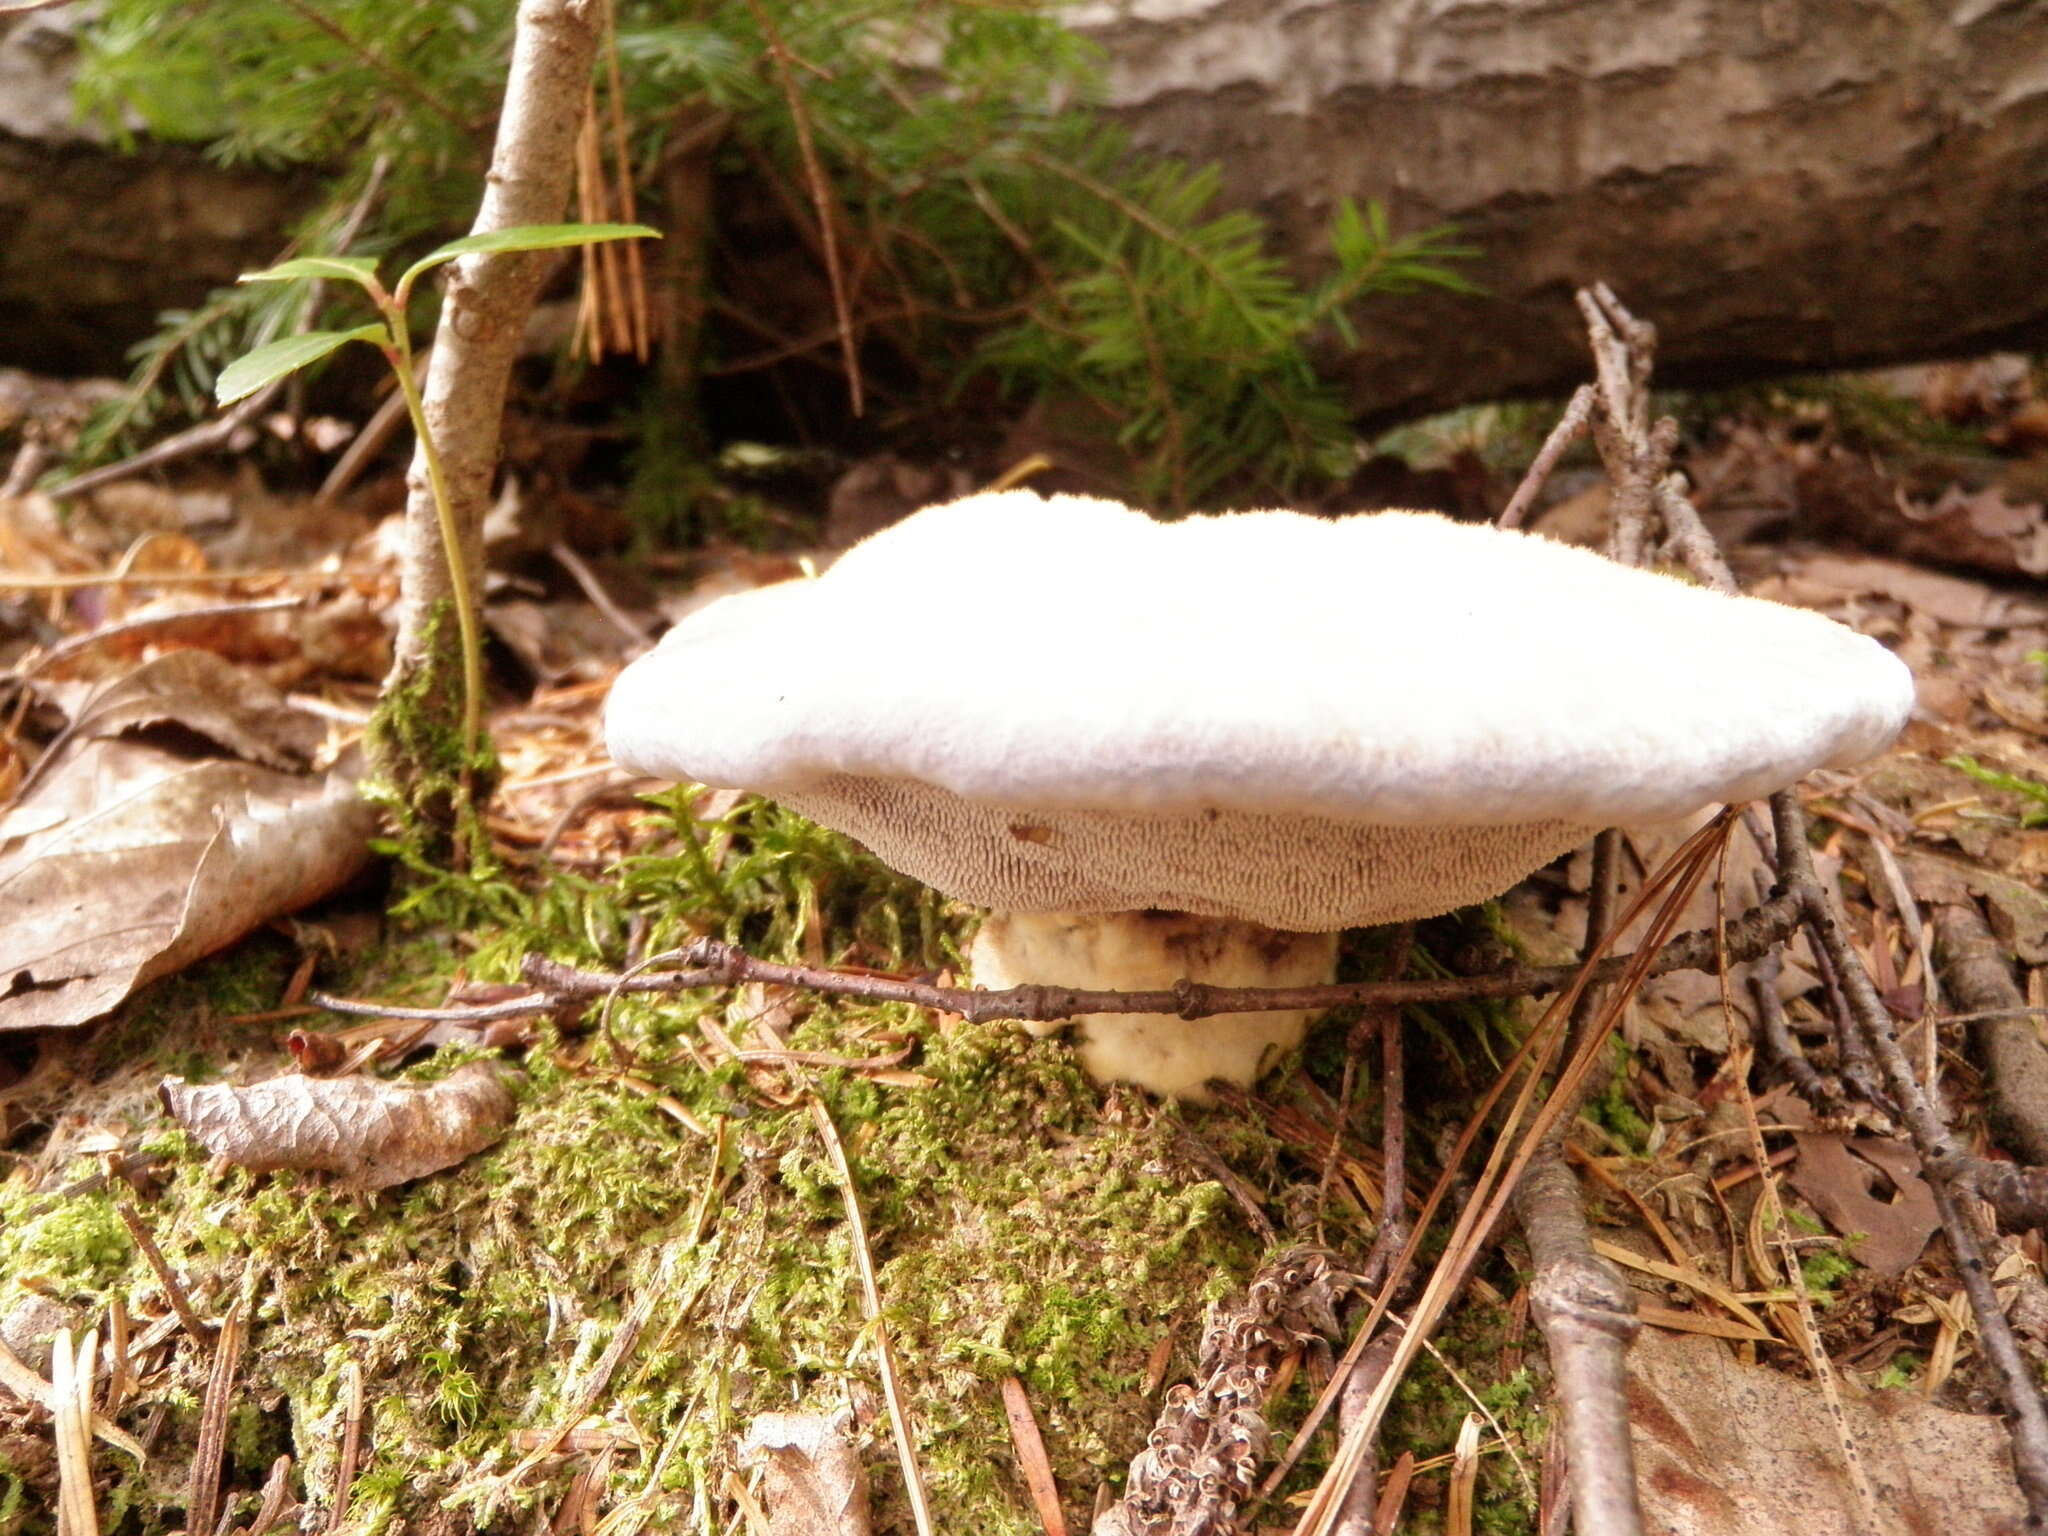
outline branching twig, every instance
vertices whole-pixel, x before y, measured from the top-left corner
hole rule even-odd
[[[469,1008],[400,1008],[311,994],[312,1000],[337,1011],[403,1018],[476,1021],[544,1013],[611,994],[660,993],[757,982],[879,1002],[898,1002],[956,1013],[972,1024],[1016,1019],[1048,1023],[1092,1013],[1168,1013],[1192,1020],[1221,1013],[1324,1009],[1349,1004],[1377,1006],[1540,995],[1569,986],[1579,966],[1517,967],[1484,976],[1281,988],[1228,988],[1185,982],[1170,990],[1106,991],[1032,984],[1004,990],[958,988],[760,960],[718,940],[699,939],[670,957],[686,969],[645,972],[624,978],[608,972],[576,969],[534,954],[526,957],[521,976],[538,990],[536,997]],[[1752,959],[1783,939],[1798,922],[1799,901],[1781,896],[1753,910],[1728,926],[1728,953],[1736,960]],[[1710,967],[1714,962],[1714,934],[1703,929],[1674,938],[1649,958],[1647,975]],[[1644,957],[1626,954],[1605,960],[1592,971],[1595,984],[1617,979]]]
[[[1631,1287],[1595,1253],[1578,1185],[1564,1158],[1564,1139],[1577,1113],[1575,1104],[1560,1114],[1552,1130],[1536,1148],[1515,1193],[1515,1213],[1529,1242],[1535,1270],[1530,1289],[1533,1315],[1543,1333],[1555,1373],[1576,1527],[1589,1536],[1638,1536],[1642,1529],[1626,1403],[1626,1353],[1639,1328]],[[1596,839],[1584,953],[1587,962],[1595,958],[1613,921],[1618,885],[1619,834],[1609,828]],[[1570,1056],[1592,1047],[1586,1037],[1603,1023],[1600,991],[1590,987],[1581,994],[1572,1017]]]
[[[1994,937],[1975,905],[1944,904],[1934,909],[1932,927],[1946,985],[1958,1009],[1987,1014],[1971,1032],[1986,1069],[1992,1121],[2004,1142],[2032,1164],[2048,1164],[2048,1054],[2032,1021],[2024,1017],[2025,1002],[2010,972],[2007,947]]]
[[[1643,1530],[1626,1407],[1626,1352],[1639,1327],[1630,1286],[1594,1252],[1577,1182],[1564,1159],[1564,1137],[1578,1110],[1575,1103],[1564,1106],[1551,1131],[1535,1148],[1514,1194],[1515,1210],[1536,1262],[1530,1297],[1556,1376],[1573,1510],[1581,1536],[1636,1536]],[[1640,566],[1649,552],[1653,522],[1662,515],[1674,544],[1683,525],[1687,551],[1712,552],[1712,541],[1683,498],[1681,478],[1667,473],[1678,430],[1669,419],[1650,425],[1648,390],[1655,330],[1628,313],[1604,284],[1577,294],[1596,364],[1597,384],[1579,389],[1531,469],[1529,478],[1502,515],[1504,526],[1517,524],[1534,498],[1535,486],[1573,438],[1590,430],[1612,487],[1609,553],[1620,564]],[[1597,954],[1613,920],[1618,878],[1619,835],[1609,829],[1596,840],[1586,926],[1586,957]],[[1577,1059],[1592,1047],[1591,1032],[1606,1028],[1597,988],[1587,987],[1574,1010],[1568,1059]],[[1674,522],[1668,503],[1684,504],[1684,514]]]
[[[1814,874],[1803,808],[1794,792],[1785,789],[1770,798],[1780,885],[1801,899],[1814,948],[1833,963],[1852,1026],[1877,1062],[1920,1159],[1978,1327],[1981,1346],[1999,1381],[2011,1421],[2015,1470],[2028,1507],[2030,1529],[2048,1528],[2048,1409],[1993,1288],[1975,1224],[1966,1216],[1977,1162],[1962,1150],[1940,1119],[1897,1040],[1893,1022]]]
[[[1521,526],[1553,469],[1571,445],[1587,432],[1597,399],[1593,386],[1581,386],[1572,396],[1558,422],[1532,461],[1521,483],[1498,518],[1498,527],[1513,529]]]
[[[1838,1038],[1846,1076],[1859,1051],[1873,1058],[1921,1159],[1979,1327],[1985,1353],[2001,1379],[2013,1424],[2015,1462],[2034,1528],[2048,1525],[2048,1412],[1990,1284],[1977,1234],[1964,1215],[1977,1165],[1954,1141],[1898,1044],[1891,1018],[1843,930],[1813,868],[1802,805],[1792,789],[1770,797],[1779,896],[1797,903],[1825,977],[1833,983],[1842,1005]],[[1669,418],[1650,424],[1647,383],[1654,332],[1628,314],[1604,285],[1577,296],[1591,336],[1599,379],[1599,401],[1588,422],[1614,487],[1610,554],[1625,563],[1642,563],[1657,523],[1663,526],[1662,550],[1708,587],[1731,595],[1738,590],[1731,572],[1684,494],[1683,480],[1667,469],[1677,427]],[[1603,1536],[1607,1527],[1588,1528],[1581,1510],[1583,1536]]]

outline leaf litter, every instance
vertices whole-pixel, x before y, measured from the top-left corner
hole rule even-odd
[[[514,1102],[506,1070],[494,1063],[471,1062],[438,1081],[423,1084],[395,1082],[361,1076],[327,1079],[291,1073],[246,1086],[188,1083],[179,1077],[166,1078],[159,1091],[165,1114],[192,1133],[212,1154],[257,1173],[288,1169],[327,1172],[347,1186],[375,1191],[422,1178],[458,1164],[498,1139],[512,1118]]]
[[[366,868],[376,819],[347,767],[313,769],[311,754],[325,733],[321,723],[287,705],[258,680],[206,651],[181,649],[154,659],[77,699],[62,741],[38,762],[33,781],[0,821],[0,1030],[76,1025],[104,1015],[137,988],[222,948],[260,925],[330,894]]]
[[[2028,494],[2026,476],[1977,463],[1958,479],[1936,484],[1933,469],[1880,466],[1875,484],[1836,472],[1855,453],[1825,411],[1817,447],[1809,409],[1803,417],[1741,412],[1703,433],[1689,465],[1708,521],[1746,533],[1730,551],[1751,590],[1828,611],[1897,647],[1914,665],[1922,683],[1922,717],[1893,756],[1857,778],[1823,778],[1812,785],[1811,807],[1828,840],[1818,852],[1845,895],[1860,946],[1899,998],[1928,995],[1927,953],[1913,942],[1913,908],[1954,901],[1983,902],[1996,930],[2025,968],[2048,964],[2048,904],[2040,895],[2048,845],[2022,825],[2021,799],[1949,765],[1964,756],[2021,778],[2040,779],[2048,763],[2041,667],[2029,657],[2048,648],[2048,610],[2035,589],[2008,579],[2029,572],[2040,498]],[[1771,1528],[1757,1522],[1795,1498],[1822,1530],[1847,1493],[1828,1484],[1831,1431],[1812,1388],[1779,1367],[1801,1365],[1798,1342],[1778,1331],[1776,1303],[1760,1296],[1742,1242],[1757,1171],[1728,1122],[1729,1104],[1714,1071],[1731,1033],[1714,979],[1673,977],[1647,987],[1626,1024],[1633,1053],[1617,1065],[1607,1092],[1584,1129],[1579,1154],[1599,1166],[1595,1189],[1616,1189],[1596,1209],[1600,1240],[1645,1259],[1633,1272],[1652,1317],[1682,1329],[1727,1327],[1747,1342],[1726,1343],[1651,1327],[1636,1353],[1636,1391],[1657,1408],[1646,1416],[1646,1485],[1671,1497],[1656,1510],[1675,1529],[1726,1536]],[[1944,1403],[1980,1406],[1969,1335],[1944,1321],[1948,1284],[1944,1249],[1924,1243],[1924,1184],[1894,1144],[1862,1128],[1815,1123],[1779,1095],[1764,1095],[1766,1144],[1786,1175],[1795,1220],[1811,1224],[1807,1262],[1824,1342],[1846,1387],[1851,1416],[1874,1412],[1872,1434],[1892,1433],[1904,1447],[1896,1472],[1875,1461],[1897,1487],[1902,1511],[1929,1489],[1951,1491],[1946,1506],[2004,1510],[2002,1445],[1990,1420],[1937,1408],[1926,1421],[1893,1383],[1938,1391]],[[200,699],[214,684],[190,681],[171,708],[152,703],[147,686],[127,695],[114,690],[123,670],[158,660],[151,637],[82,654],[76,671],[55,673],[37,684],[53,754],[1,823],[11,842],[57,833],[75,818],[92,821],[89,785],[127,783],[140,751],[169,755],[151,770],[167,781],[195,762],[214,759],[309,785],[329,783],[310,767],[308,719],[325,724],[360,714],[367,698],[360,679],[376,676],[375,593],[388,590],[389,568],[377,562],[374,537],[339,546],[339,565],[326,573],[305,631],[317,630],[322,614],[347,614],[348,625],[328,632],[356,636],[333,655],[294,655],[267,620],[182,636],[242,657],[287,683],[313,682],[323,698],[287,730],[273,734],[264,708],[245,708],[252,695],[239,683],[222,683],[219,699]],[[564,867],[598,868],[646,839],[628,784],[606,768],[594,718],[611,662],[629,643],[601,613],[553,633],[553,617],[581,601],[565,582],[550,582],[550,599],[525,589],[506,600],[502,630],[533,676],[535,688],[523,706],[502,712],[494,729],[509,770],[504,790],[492,808],[493,825],[510,847],[544,849]],[[207,1085],[225,1141],[263,1159],[290,1143],[314,1144],[302,1127],[324,1119],[337,1131],[353,1120],[404,1118],[393,1105],[435,1090],[368,1079],[269,1078],[238,1089]],[[165,545],[174,513],[179,536],[205,546],[201,559],[164,547],[156,564],[199,575],[209,553],[227,548],[215,535],[249,525],[246,515],[223,517],[212,502],[156,505],[109,496],[99,545],[65,551],[60,534],[15,549],[73,573],[110,569],[142,537]],[[1508,908],[1519,943],[1567,948],[1582,917],[1584,869],[1575,862],[1552,872],[1518,895]],[[1837,1071],[1824,983],[1807,956],[1796,951],[1773,986],[1795,1035],[1824,1074]],[[1321,1161],[1315,1148],[1257,1136],[1239,1146],[1232,1131],[1222,1138],[1248,1196],[1284,1214],[1291,1158],[1311,1167]],[[1087,1507],[1089,1487],[1076,1478],[1069,1441],[1080,1412],[1041,1375],[1029,1380],[1030,1398],[1047,1417],[1049,1448],[1071,1510]],[[1970,1114],[1982,1088],[1954,1036],[1961,1026],[1942,1023],[1939,1037],[1920,1036],[1939,1063],[1948,1100],[1962,1107],[1965,1138],[1974,1151],[1990,1150],[1982,1124]],[[42,617],[59,634],[140,610],[116,592],[105,600],[40,600]],[[409,1181],[425,1161],[381,1161],[372,1136],[333,1158],[341,1176],[369,1186],[389,1172]],[[2039,1236],[2006,1241],[2000,1272],[2017,1309],[2038,1289]],[[855,1393],[852,1426],[858,1469],[893,1478],[886,1453],[878,1461],[875,1407]],[[1827,497],[1854,494],[1864,525],[1880,529],[1870,553],[1812,541],[1818,533],[1837,541],[1853,530],[1828,511]],[[819,1010],[806,1020],[811,1056],[821,1060],[867,1055],[865,1047],[834,1037],[835,1011]],[[1329,1101],[1306,1079],[1298,1088],[1275,1083],[1264,1105],[1326,1121]],[[673,1077],[647,1084],[685,1114],[675,1125],[723,1123],[718,1112]],[[1468,1455],[1454,1487],[1441,1472],[1421,1472],[1407,1498],[1427,1509],[1461,1493],[1473,1464]],[[1738,835],[1725,877],[1727,906],[1738,908],[1752,898],[1753,855]],[[592,1420],[590,1445],[603,1443],[607,1478],[653,1449],[646,1440],[607,1438]],[[281,1108],[282,1096],[345,1086],[341,1096],[294,1126]],[[733,1187],[716,1179],[689,1194],[697,1225],[717,1227],[715,1190]],[[1797,1465],[1757,1459],[1755,1444],[1726,1446],[1730,1439],[1807,1447]],[[1678,832],[1637,829],[1633,854],[1645,868]],[[621,582],[624,611],[641,616],[674,605],[674,599],[635,591]],[[916,1294],[913,1268],[880,1275],[891,1308]],[[2013,423],[2012,444],[2033,445],[2027,399],[1998,406]],[[890,1195],[876,1216],[878,1245],[906,1242]],[[872,1083],[867,1094],[938,1092],[931,1076],[905,1073],[903,1084]],[[152,857],[138,838],[132,864],[105,863],[101,879],[128,882]],[[1755,1008],[1744,986],[1729,988],[1738,1033],[1755,1026]],[[1685,926],[1709,920],[1719,900],[1709,884],[1696,893]],[[732,1074],[762,1071],[763,1063],[748,1061],[720,1070],[745,1103],[756,1095]],[[1366,1170],[1377,1162],[1371,1148],[1347,1142],[1342,1167]],[[1894,858],[1906,890],[1903,904],[1880,867],[1877,842]],[[845,1121],[855,1162],[867,1163],[868,1139],[859,1119]],[[879,1500],[882,1531],[900,1529],[901,1511],[885,1488]],[[423,1138],[449,1151],[468,1135],[489,1142],[480,1124],[463,1133]],[[808,946],[829,942],[816,912],[802,923]],[[800,1194],[828,1227],[838,1201]],[[1522,1343],[1494,1352],[1482,1372],[1523,1357]],[[88,715],[102,709],[91,728],[63,732],[70,709]],[[1718,1294],[1763,1326],[1771,1344],[1714,1298]],[[2039,1001],[2043,990],[2039,971],[2020,976],[2021,991]],[[74,799],[41,799],[77,773]],[[1940,1455],[1917,1462],[1909,1441],[1938,1445]],[[1099,1462],[1113,1465],[1138,1447],[1106,1447]],[[1147,1360],[1171,1333],[1154,1330],[1140,1355]],[[956,1313],[941,1329],[972,1333],[970,1317]],[[772,1522],[776,1505],[765,1482],[755,1492]],[[255,596],[277,588],[258,582],[230,589]],[[1448,1451],[1462,1406],[1435,1448]],[[851,1485],[835,1472],[828,1483],[835,1499]],[[1726,1482],[1719,1502],[1700,1493],[1717,1479]],[[163,972],[190,962],[185,950],[175,949]],[[94,742],[93,755],[89,770],[70,767]],[[531,1133],[522,1123],[501,1145],[515,1145]],[[1880,517],[1879,497],[1907,513]],[[1513,1273],[1496,1271],[1493,1277],[1512,1295]],[[146,514],[159,526],[139,533],[135,521]],[[956,1496],[960,1485],[942,1480],[942,1497]],[[1130,1112],[1111,1094],[1107,1114]],[[259,628],[270,636],[252,649],[249,637]],[[990,1381],[1017,1362],[1005,1355]],[[1896,527],[1907,526],[1915,543],[1902,543]],[[932,1356],[917,1348],[911,1358],[928,1366]],[[1488,1486],[1482,1469],[1478,1497],[1483,1507]],[[911,1331],[931,1343],[927,1322]],[[1181,1171],[1183,1186],[1206,1175]],[[265,1105],[264,1092],[280,1095],[280,1105]],[[658,1096],[642,1100],[658,1116]],[[1679,1425],[1675,1450],[1667,1429]]]

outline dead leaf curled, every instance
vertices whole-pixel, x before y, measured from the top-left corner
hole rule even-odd
[[[507,1069],[490,1062],[471,1062],[439,1081],[419,1086],[364,1077],[323,1079],[291,1074],[243,1087],[224,1084],[192,1085],[177,1077],[166,1078],[158,1091],[164,1110],[217,1155],[258,1172],[290,1168],[333,1173],[352,1186],[373,1190],[391,1187],[456,1165],[495,1141],[512,1117],[514,1106]]]

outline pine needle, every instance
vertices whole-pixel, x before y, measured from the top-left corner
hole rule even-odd
[[[839,1180],[870,1328],[874,1336],[883,1393],[888,1408],[906,1487],[919,1536],[932,1536],[933,1529],[925,1487],[917,1459],[912,1428],[882,1310],[882,1302],[864,1220],[850,1164],[830,1112],[815,1093],[806,1092],[809,1107]]]
[[[98,1536],[90,1463],[89,1425],[98,1331],[88,1330],[74,1351],[71,1331],[61,1328],[54,1337],[51,1367],[55,1447],[59,1470],[58,1536]]]

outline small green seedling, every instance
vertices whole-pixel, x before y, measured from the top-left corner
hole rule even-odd
[[[303,256],[239,278],[240,282],[345,281],[361,287],[379,311],[380,320],[350,330],[309,332],[267,343],[230,363],[217,377],[215,391],[219,405],[230,405],[358,340],[379,346],[392,368],[424,456],[453,591],[463,664],[462,750],[464,763],[475,761],[480,731],[482,689],[481,642],[475,594],[464,564],[439,452],[428,431],[414,367],[406,314],[414,285],[426,272],[464,255],[535,251],[636,237],[659,237],[658,231],[642,225],[602,224],[522,225],[464,237],[443,245],[414,262],[388,291],[378,278],[374,259],[336,256]]]
[[[1943,760],[1945,765],[1960,770],[1971,778],[1992,788],[2019,796],[2023,801],[2018,825],[2023,829],[2048,828],[2048,784],[2022,776],[1986,767],[1967,755],[1955,755]]]

